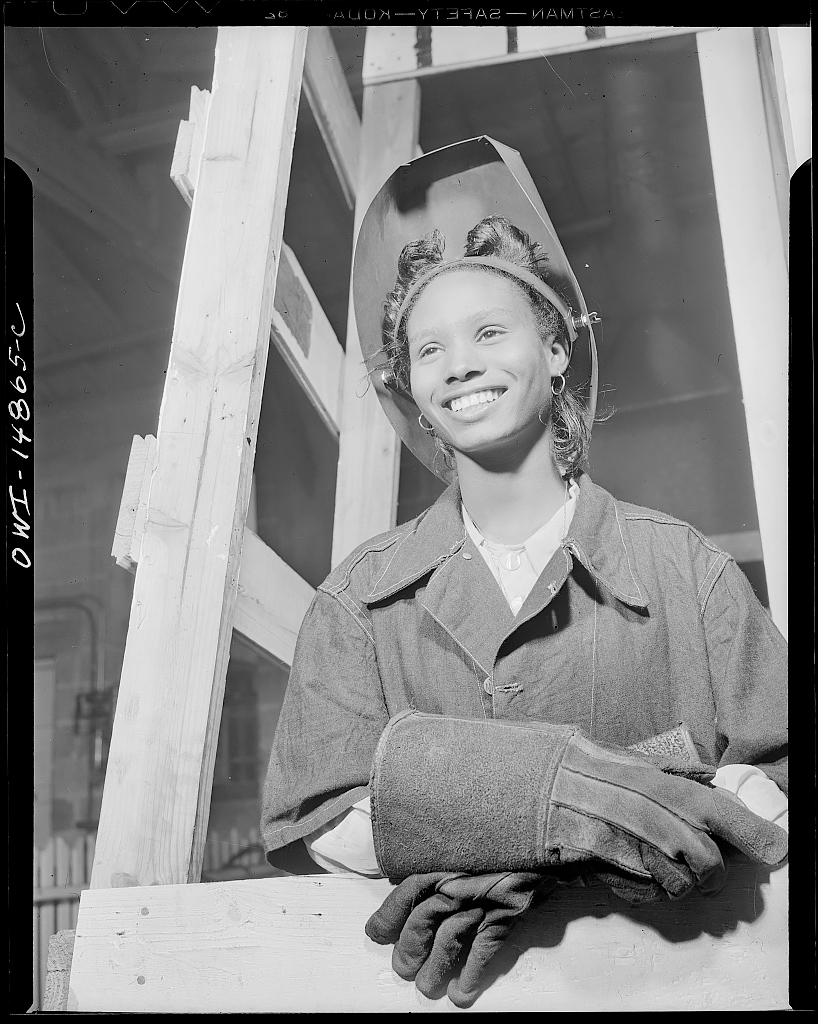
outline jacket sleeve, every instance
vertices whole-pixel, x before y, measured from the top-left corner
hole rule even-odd
[[[740,764],[757,765],[786,793],[788,788],[787,649],[786,642],[755,595],[746,577],[732,558],[727,558],[705,601],[703,612],[716,710],[716,738],[722,749],[719,765]]]
[[[365,614],[342,593],[337,595],[319,589],[304,619],[297,640],[290,676],[275,735],[262,797],[261,834],[269,863],[290,869],[294,852],[299,864],[306,864],[301,843],[289,851],[284,848],[314,831],[368,795],[368,784],[375,747],[388,719],[370,627]]]

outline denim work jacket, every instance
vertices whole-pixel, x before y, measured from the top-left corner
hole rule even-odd
[[[371,763],[379,737],[391,717],[405,709],[476,718],[529,719],[580,726],[591,738],[627,747],[685,722],[705,764],[757,763],[784,791],[787,787],[787,646],[735,561],[688,524],[661,513],[619,501],[583,474],[572,526],[515,618],[489,569],[465,531],[456,482],[417,519],[365,542],[334,569],[317,591],[301,627],[264,787],[261,830],[269,861],[287,866],[273,852],[311,833],[367,794]]]

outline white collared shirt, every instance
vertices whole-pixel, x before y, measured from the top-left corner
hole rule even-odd
[[[578,484],[572,480],[568,489],[567,500],[549,520],[521,545],[506,545],[490,544],[480,532],[466,509],[462,506],[463,519],[467,531],[501,588],[512,612],[516,616],[540,575],[560,545],[569,528],[574,515],[579,488]],[[519,567],[513,570],[506,569],[497,555],[498,551],[517,552],[520,557]],[[492,548],[496,554],[492,558]]]

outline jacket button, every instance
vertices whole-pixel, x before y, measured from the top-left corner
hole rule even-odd
[[[462,553],[462,557],[467,560],[469,560],[472,558],[472,554],[469,552],[465,551]]]
[[[489,694],[494,694],[494,687],[490,677],[487,677],[483,685],[485,691]]]

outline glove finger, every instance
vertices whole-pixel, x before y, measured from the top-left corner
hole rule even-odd
[[[640,843],[640,852],[643,864],[671,899],[680,899],[693,888],[698,887],[707,895],[713,895],[722,889],[726,878],[726,869],[718,848],[711,842],[713,856],[709,859],[709,863],[698,862],[695,872],[690,865],[670,858],[648,844]]]
[[[788,853],[788,835],[783,829],[750,811],[739,798],[725,790],[715,788],[710,791],[715,809],[714,819],[708,823],[713,834],[728,842],[754,861],[771,866],[778,864],[785,859]]]
[[[543,890],[552,891],[557,885],[556,879],[538,872],[500,872],[471,875],[464,874],[444,881],[437,887],[439,891],[447,894],[461,904],[478,902],[493,906],[506,907],[517,912],[525,910],[532,901],[535,894]]]
[[[690,868],[684,863],[672,860],[648,844],[640,843],[640,853],[643,864],[653,877],[654,883],[648,882],[644,883],[650,888],[659,888],[661,892],[674,899],[681,898],[696,886],[696,879]],[[617,893],[624,893],[625,886],[620,886]]]
[[[470,1006],[479,995],[481,984],[489,964],[517,923],[517,915],[499,923],[479,930],[473,941],[465,962],[458,977],[451,980],[447,989],[447,995],[454,1004],[460,1007]]]
[[[401,977],[407,980],[412,980],[431,954],[438,932],[442,925],[460,910],[460,905],[442,893],[435,893],[416,907],[409,916],[395,944],[392,957],[393,970]]]
[[[666,898],[667,892],[653,879],[645,879],[623,873],[608,871],[596,871],[596,876],[600,881],[607,885],[616,896],[632,904],[640,904],[657,901]]]
[[[443,921],[437,931],[432,949],[426,961],[417,973],[415,980],[416,986],[421,993],[431,998],[438,992],[442,984],[456,966],[462,954],[463,950],[477,930],[484,916],[484,911],[478,907],[472,907],[449,916]]]
[[[434,873],[412,875],[403,880],[391,891],[377,911],[371,915],[365,926],[365,932],[370,939],[381,944],[391,943],[397,940],[413,909],[435,891],[436,886],[444,880],[458,877],[454,872],[436,872]]]

